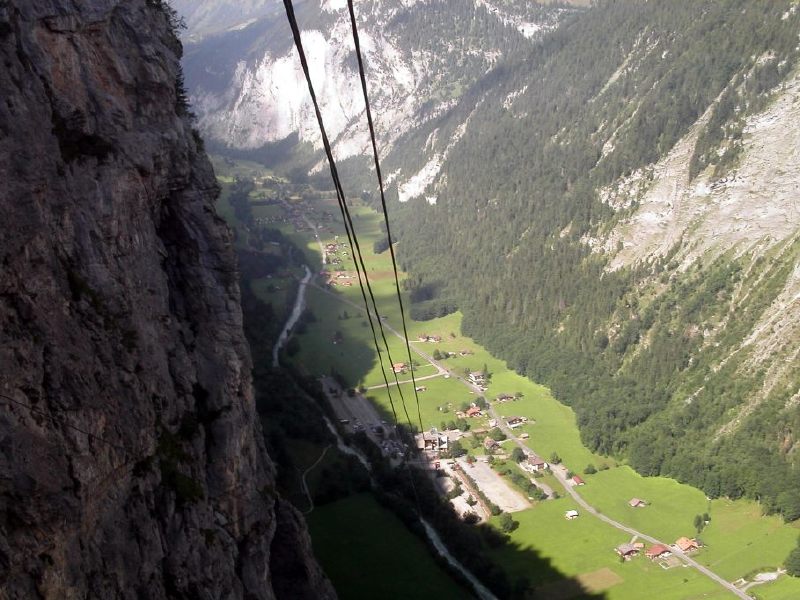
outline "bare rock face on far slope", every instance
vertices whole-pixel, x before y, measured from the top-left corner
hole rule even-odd
[[[177,88],[180,45],[158,0],[12,0],[0,4],[0,200],[4,214],[0,235],[0,395],[0,522],[0,598],[333,598],[335,594],[314,560],[302,520],[274,492],[274,469],[264,448],[251,390],[249,352],[244,338],[230,234],[211,206],[217,192],[212,170],[182,112]]]
[[[707,261],[732,249],[739,255],[752,251],[759,254],[795,235],[800,227],[800,175],[796,169],[800,155],[800,130],[796,126],[800,117],[800,73],[785,82],[772,103],[764,112],[750,118],[744,130],[744,147],[738,168],[719,181],[702,176],[693,181],[689,180],[690,160],[698,131],[705,123],[707,116],[700,120],[663,160],[652,168],[652,180],[632,216],[622,221],[603,245],[610,251],[621,242],[624,248],[611,260],[611,268],[617,268],[642,260],[667,254],[676,245],[682,246],[676,258],[686,266],[700,257]],[[621,186],[623,194],[607,193],[611,202],[629,203],[633,198],[623,199],[625,186]]]

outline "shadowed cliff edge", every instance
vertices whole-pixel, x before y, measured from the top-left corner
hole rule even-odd
[[[235,264],[228,230],[211,208],[218,191],[211,167],[194,134],[184,102],[179,64],[181,49],[170,13],[159,0],[1,0],[0,5],[0,198],[5,218],[0,233],[0,433],[0,598],[165,597],[334,598],[335,593],[313,558],[302,518],[275,493],[275,470],[265,451],[251,388],[249,352],[243,333]]]

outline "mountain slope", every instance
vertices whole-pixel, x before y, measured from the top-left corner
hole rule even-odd
[[[329,598],[336,596],[314,560],[301,517],[274,492],[275,470],[265,451],[251,391],[249,351],[244,337],[230,233],[212,209],[217,190],[213,172],[191,129],[180,84],[180,44],[173,32],[174,18],[158,0],[72,2],[53,0],[12,0],[0,7],[0,83],[4,92],[0,112],[0,195],[5,219],[0,235],[0,394],[0,596],[11,598],[109,598],[286,597],[290,597]]]
[[[531,7],[524,18],[519,15],[522,2],[512,2],[501,10],[487,2],[465,3],[452,0],[437,0],[421,3],[386,0],[356,5],[375,118],[384,154],[403,134],[451,109],[468,87],[507,54],[532,45],[535,39],[569,12],[562,8]],[[304,157],[308,167],[319,166],[321,142],[303,74],[283,15],[276,15],[188,46],[185,63],[188,84],[202,133],[214,144],[251,152],[253,156],[269,156],[269,146],[291,136],[306,144]],[[341,2],[301,3],[297,11],[305,48],[328,130],[338,159],[367,155],[368,139],[346,4]]]
[[[794,518],[796,436],[799,424],[795,398],[798,390],[796,285],[798,216],[796,200],[796,109],[797,11],[789,1],[757,5],[727,1],[704,4],[701,11],[692,3],[606,2],[562,26],[523,62],[504,65],[465,135],[442,166],[436,207],[411,206],[402,219],[401,257],[416,277],[412,282],[418,316],[439,314],[455,305],[465,310],[465,328],[524,373],[552,386],[558,397],[576,408],[585,441],[594,449],[626,456],[640,472],[667,474],[700,486],[711,495],[760,497],[767,508]]]

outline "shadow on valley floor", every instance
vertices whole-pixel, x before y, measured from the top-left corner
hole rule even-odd
[[[336,450],[334,439],[321,417],[324,410],[333,416],[311,364],[271,369],[271,347],[281,327],[275,310],[252,293],[247,282],[242,282],[244,322],[253,358],[257,402],[269,451],[278,466],[278,490],[309,517],[314,549],[342,598],[400,598],[436,596],[437,600],[469,597],[473,588],[433,550],[418,518],[418,511],[435,527],[451,554],[499,598],[535,598],[560,600],[605,598],[601,590],[620,582],[612,571],[586,574],[578,578],[568,577],[533,549],[515,543],[492,525],[467,525],[456,514],[428,473],[416,469],[392,468],[376,446],[362,434],[349,437],[348,443],[359,446],[371,459],[376,488],[357,460]],[[346,356],[356,357],[348,374],[349,382],[363,380],[376,358],[375,350],[357,339],[350,340]],[[341,307],[334,307],[325,315],[318,308],[314,326],[326,319],[336,319]],[[391,423],[393,415],[379,406],[381,419]]]

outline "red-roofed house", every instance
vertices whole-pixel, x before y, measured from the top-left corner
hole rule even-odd
[[[685,537],[681,537],[676,541],[675,545],[679,548],[684,552],[690,552],[698,549],[699,545],[696,540]]]
[[[626,559],[626,560],[638,554],[639,550],[632,544],[626,543],[619,546],[615,549],[618,555]]]
[[[467,417],[474,417],[481,416],[481,410],[478,406],[474,406],[469,408],[466,412]]]
[[[581,486],[585,484],[584,480],[580,477],[576,475],[574,476],[573,476],[571,480],[573,485],[576,486]]]
[[[645,555],[652,560],[659,558],[664,557],[671,555],[670,549],[666,546],[662,544],[657,544],[652,546],[646,550]]]

